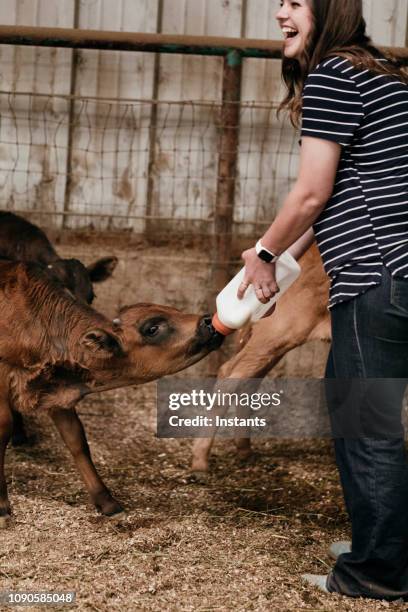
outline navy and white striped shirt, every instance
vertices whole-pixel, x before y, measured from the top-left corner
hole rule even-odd
[[[381,283],[381,269],[384,264],[393,276],[408,278],[408,86],[395,78],[354,67],[349,61],[339,56],[324,61],[308,76],[303,95],[302,136],[310,136],[335,141],[343,146],[333,193],[324,210],[313,226],[325,269],[331,280],[329,307],[352,298]]]

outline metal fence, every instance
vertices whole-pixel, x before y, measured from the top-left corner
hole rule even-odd
[[[207,236],[213,233],[219,174],[221,142],[227,131],[228,141],[223,149],[224,155],[238,156],[234,179],[234,203],[230,233],[253,237],[271,220],[276,206],[288,190],[296,173],[298,153],[298,137],[295,131],[276,118],[276,102],[240,103],[236,113],[236,102],[230,105],[237,120],[237,125],[225,125],[222,120],[223,108],[220,103],[195,101],[177,102],[109,100],[0,91],[0,191],[2,206],[26,214],[35,213],[44,215],[43,223],[60,228],[80,229],[92,227],[97,230],[124,230],[142,233],[153,226],[163,240],[166,229]]]

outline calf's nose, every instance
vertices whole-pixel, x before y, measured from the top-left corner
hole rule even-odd
[[[211,315],[205,314],[200,320],[198,324],[197,332],[199,337],[201,341],[205,342],[210,341],[215,341],[214,348],[219,348],[217,347],[221,345],[224,338],[222,335],[217,332],[212,323],[212,319]]]
[[[210,315],[206,314],[200,320],[198,326],[198,332],[204,336],[210,338],[216,331],[212,324],[212,320]]]

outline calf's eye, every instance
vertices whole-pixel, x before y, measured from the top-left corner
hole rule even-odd
[[[148,340],[157,340],[161,339],[164,340],[166,337],[169,330],[170,332],[167,320],[162,317],[152,317],[141,325],[139,329],[141,336]]]
[[[160,327],[157,323],[156,325],[152,325],[146,329],[144,331],[145,335],[149,336],[150,337],[154,337],[158,332],[160,328]]]

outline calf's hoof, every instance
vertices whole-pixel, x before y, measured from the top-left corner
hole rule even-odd
[[[106,515],[107,519],[114,524],[120,523],[125,520],[127,519],[128,515],[123,509],[121,512],[116,513],[112,515]]]
[[[191,473],[195,474],[196,473],[208,473],[209,471],[209,462],[208,458],[205,458],[201,457],[199,458],[193,458],[190,469]]]
[[[235,440],[235,444],[238,458],[239,460],[244,462],[251,458],[253,454],[252,448],[251,447],[251,443],[250,439],[246,438],[239,438]]]
[[[104,492],[97,495],[93,498],[93,502],[97,510],[102,514],[108,517],[113,517],[118,515],[124,513],[124,509],[112,496],[105,492]]]
[[[238,460],[244,463],[251,459],[254,455],[252,449],[237,449],[237,454]]]
[[[196,470],[191,470],[188,480],[193,483],[202,484],[207,484],[209,480],[209,475],[208,471]]]
[[[5,529],[9,527],[11,523],[11,516],[9,515],[3,515],[5,516],[0,516],[0,529]]]
[[[0,529],[4,529],[9,527],[11,522],[11,517],[10,508],[8,507],[9,508],[4,508],[0,509]]]

